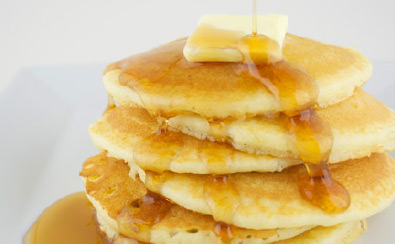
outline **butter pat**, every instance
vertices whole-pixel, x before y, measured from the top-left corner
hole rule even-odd
[[[243,61],[243,52],[240,48],[239,42],[243,37],[252,33],[252,16],[217,15],[204,15],[199,21],[198,26],[188,39],[183,51],[186,59],[191,62],[239,62]],[[258,35],[264,35],[272,40],[278,46],[280,51],[275,54],[275,60],[282,57],[281,52],[284,39],[286,35],[288,24],[288,19],[287,15],[269,14],[267,15],[257,15],[257,31]]]

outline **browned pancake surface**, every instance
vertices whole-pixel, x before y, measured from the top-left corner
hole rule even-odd
[[[108,157],[104,152],[96,156],[89,158],[84,164],[80,174],[86,181],[85,185],[87,194],[100,203],[100,204],[112,219],[123,221],[118,218],[123,209],[131,203],[147,194],[147,190],[142,182],[138,180],[133,180],[129,175],[129,166],[123,161]],[[215,222],[211,216],[199,214],[186,209],[172,203],[171,207],[162,220],[145,231],[137,232],[124,226],[120,233],[142,241],[149,242],[151,230],[171,231],[173,234],[179,232],[195,233],[198,232],[212,232]],[[306,227],[287,230],[249,230],[232,226],[232,232],[235,238],[258,238],[267,239],[274,238],[274,240],[281,238],[279,232],[287,233],[289,237],[296,235],[307,229]],[[123,224],[118,221],[118,224]]]
[[[186,40],[182,39],[160,46],[148,52],[142,53],[109,65],[106,70],[105,82],[109,92],[120,103],[131,105],[138,104],[146,108],[153,114],[161,114],[167,117],[185,113],[192,113],[212,118],[222,118],[231,117],[238,118],[251,117],[259,114],[282,111],[281,107],[277,101],[265,87],[257,80],[250,76],[240,75],[245,68],[243,63],[190,63],[183,56],[183,50]],[[288,34],[284,46],[284,59],[296,66],[307,71],[316,81],[321,90],[317,101],[320,107],[336,103],[352,95],[354,88],[363,84],[371,74],[371,64],[364,56],[354,50],[325,44],[305,38]],[[112,89],[118,85],[131,88],[122,95],[117,89]],[[127,93],[135,94],[129,98]]]

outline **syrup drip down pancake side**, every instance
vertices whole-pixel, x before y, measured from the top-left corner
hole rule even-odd
[[[96,156],[89,158],[84,164],[80,174],[84,179],[87,196],[96,209],[99,222],[106,227],[103,227],[110,239],[115,239],[124,236],[146,242],[159,243],[220,243],[222,237],[215,232],[216,223],[211,216],[196,213],[181,207],[156,194],[148,192],[144,185],[141,181],[132,179],[129,175],[130,168],[124,161],[108,158],[104,152]],[[250,230],[230,225],[232,243],[270,243],[281,240],[291,238],[312,228],[311,226],[300,227],[285,229],[257,230]]]
[[[99,121],[91,125],[89,131],[95,145],[99,148],[108,151],[111,156],[130,162],[137,163],[142,169],[157,172],[162,172],[167,170],[179,173],[210,174],[226,174],[240,172],[275,172],[296,164],[300,165],[301,161],[290,157],[298,158],[298,153],[288,135],[286,117],[268,118],[253,118],[246,121],[216,121],[210,122],[200,117],[194,116],[179,116],[169,119],[169,129],[164,133],[158,134],[161,124],[155,119],[151,117],[145,109],[122,106],[107,111]],[[395,116],[393,111],[358,88],[352,98],[316,112],[326,123],[330,125],[334,136],[333,148],[330,157],[330,163],[336,163],[345,160],[367,156],[374,153],[395,149]],[[227,142],[235,147],[251,153],[246,153],[234,149],[225,143],[211,142],[207,140]],[[171,130],[178,130],[199,138],[199,140],[187,135]],[[268,153],[279,157],[257,154],[256,151],[260,153]]]
[[[262,89],[269,93],[269,97],[274,98],[280,108],[278,110],[274,109],[276,103],[271,104],[264,100],[258,103],[263,107],[269,104],[270,109],[262,113],[282,112],[289,116],[291,137],[300,157],[307,167],[310,178],[305,178],[304,182],[299,185],[303,196],[310,196],[312,190],[317,191],[318,187],[324,187],[330,197],[313,199],[306,197],[313,204],[329,212],[342,212],[348,207],[350,199],[346,189],[331,178],[327,164],[333,143],[331,129],[315,114],[314,107],[317,103],[320,92],[319,84],[312,75],[300,68],[299,64],[293,64],[284,60],[274,63],[268,63],[257,61],[263,59],[252,54],[259,49],[266,46],[270,38],[255,33],[255,35],[248,35],[240,39],[240,46],[247,50],[244,63],[188,63],[180,51],[185,45],[185,41],[180,40],[162,46],[149,52],[129,58],[109,66],[107,70],[122,68],[119,77],[119,85],[127,85],[135,91],[143,107],[147,109],[151,114],[168,116],[172,115],[157,111],[157,106],[152,106],[151,102],[157,98],[156,92],[160,90],[162,95],[166,89],[171,88],[170,96],[179,93],[188,95],[186,100],[176,100],[177,104],[182,106],[191,103],[194,109],[199,109],[199,104],[209,97],[213,106],[218,102],[229,101],[228,97],[223,95],[223,91],[229,91],[232,101],[244,100],[243,95]],[[198,95],[186,94],[197,88],[206,93],[203,100]],[[190,109],[185,108],[175,113],[192,113]],[[219,90],[206,87],[220,84]],[[308,181],[309,179],[315,182],[312,189]],[[157,89],[164,84],[166,88]],[[235,85],[230,89],[226,88],[230,85]],[[331,183],[325,185],[323,180]],[[336,198],[342,201],[333,202]],[[306,138],[316,138],[307,141]],[[259,84],[264,85],[258,88]],[[211,94],[213,90],[215,94]]]
[[[226,34],[235,34],[234,29],[219,29],[215,26],[207,25],[194,32],[189,39],[183,38],[109,65],[105,70],[103,80],[109,96],[108,107],[100,120],[90,126],[89,131],[94,143],[102,152],[86,161],[80,174],[84,180],[87,197],[96,209],[101,230],[115,243],[132,243],[136,241],[158,243],[230,243],[234,244],[267,243],[352,243],[366,227],[365,219],[383,210],[395,200],[395,160],[383,152],[395,149],[395,112],[359,88],[370,77],[372,70],[371,64],[362,54],[351,48],[337,47],[286,33],[285,25],[277,26],[278,38],[257,31],[257,17],[254,13],[252,34],[240,34],[238,29],[230,47],[217,41]],[[221,59],[215,52],[212,59],[203,58],[207,52],[198,59],[190,59],[194,54],[189,45],[199,51],[198,33],[205,44],[213,40],[222,53],[228,52],[222,48],[234,48],[241,56],[238,60]]]
[[[113,157],[124,160],[130,163],[135,163],[144,170],[148,170],[156,172],[170,171],[178,173],[211,174],[227,174],[239,172],[273,172],[280,171],[290,166],[303,163],[299,160],[260,155],[249,154],[232,148],[232,146],[225,143],[212,142],[205,140],[200,140],[179,132],[168,131],[160,131],[161,124],[151,117],[145,109],[122,106],[107,110],[103,117],[97,122],[90,126],[89,131],[94,144],[100,149],[108,151],[108,154]]]
[[[342,102],[323,109],[316,110],[318,116],[331,128],[333,136],[333,144],[329,160],[330,163],[334,163],[367,156],[373,153],[395,150],[395,113],[389,108],[361,89],[357,88],[353,96]],[[169,125],[171,129],[188,134],[203,140],[207,139],[211,141],[219,141],[231,143],[234,148],[251,153],[273,155],[278,157],[299,158],[299,153],[289,137],[287,126],[288,121],[286,116],[281,115],[269,117],[257,117],[246,120],[234,120],[210,121],[199,116],[195,115],[180,115],[169,119]]]
[[[373,154],[369,157],[330,165],[330,169],[333,179],[343,185],[347,190],[351,199],[351,203],[348,209],[341,213],[333,214],[325,212],[306,201],[299,192],[298,185],[299,179],[307,174],[304,165],[293,166],[279,173],[239,173],[222,176],[183,174],[167,172],[159,174],[151,172],[146,172],[145,184],[148,189],[164,196],[183,207],[204,214],[212,215],[214,219],[249,229],[261,229],[286,228],[316,225],[329,226],[351,221],[360,220],[376,214],[390,205],[395,197],[395,161],[389,156],[385,154]],[[327,194],[324,190],[314,194]]]

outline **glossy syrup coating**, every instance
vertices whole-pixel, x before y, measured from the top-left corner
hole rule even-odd
[[[171,208],[171,203],[160,195],[153,193],[149,192],[140,198],[135,200],[123,208],[117,219],[119,224],[119,228],[122,233],[132,235],[129,231],[138,232],[149,232],[152,226],[158,223],[167,215]]]
[[[95,210],[88,200],[83,192],[75,193],[57,201],[45,210],[31,227],[25,236],[23,243],[26,244],[51,244],[55,243],[62,244],[68,244],[72,243],[77,244],[104,244],[109,243],[108,241],[99,229],[96,219],[96,214]]]
[[[149,82],[145,85],[134,86],[134,90],[145,89],[149,83],[173,84],[171,89],[183,89],[183,83],[178,82],[185,74],[191,82],[199,76],[204,80],[199,80],[199,85],[219,83],[213,80],[207,80],[207,77],[215,78],[215,74],[202,76],[193,69],[202,65],[209,65],[210,72],[231,74],[234,79],[242,81],[245,89],[250,89],[257,86],[249,82],[257,83],[274,97],[279,103],[284,114],[288,117],[289,133],[302,159],[305,163],[309,173],[311,172],[309,164],[323,165],[315,167],[318,175],[309,175],[313,183],[309,184],[309,189],[304,189],[308,184],[300,184],[300,192],[316,194],[320,191],[311,190],[311,188],[327,188],[325,192],[329,195],[325,198],[305,197],[306,200],[326,211],[340,212],[346,209],[351,201],[345,189],[331,178],[329,170],[324,171],[332,147],[333,139],[330,128],[319,118],[313,108],[318,95],[317,83],[306,71],[283,60],[271,63],[267,56],[262,59],[262,53],[256,50],[262,50],[262,46],[266,47],[265,52],[269,53],[271,49],[277,49],[269,39],[260,35],[250,35],[240,39],[240,45],[243,49],[245,63],[214,63],[206,64],[186,62],[183,56],[172,50],[179,48],[180,42],[175,42],[167,46],[170,50],[158,48],[151,52],[133,58],[128,62],[121,63],[124,71],[120,76],[120,83],[130,83],[132,77],[147,77],[139,82]],[[223,211],[231,213],[237,204],[237,193],[234,200],[229,197],[227,201],[220,200],[223,204],[212,203],[212,207],[219,208]],[[147,69],[140,66],[154,57],[158,58],[156,52],[165,52],[159,58],[160,65]],[[341,208],[334,203],[330,207],[333,193],[345,203]],[[149,137],[162,137],[166,135],[167,123],[166,128],[162,128],[157,135],[150,135]],[[218,188],[222,190],[226,188],[216,185],[213,189]],[[224,72],[223,68],[225,68],[230,72]],[[232,82],[228,80],[227,87]],[[136,150],[142,149],[138,145]],[[334,189],[343,189],[338,192]],[[149,106],[145,107],[150,111]],[[339,195],[339,192],[345,193]],[[226,213],[224,215],[231,215]]]
[[[289,131],[299,152],[301,158],[305,163],[309,176],[300,176],[299,183],[299,190],[303,197],[314,205],[318,206],[326,212],[337,213],[345,211],[350,206],[350,196],[345,187],[332,178],[327,162],[332,148],[333,138],[330,127],[323,122],[314,110],[304,110],[300,115],[290,118],[290,122]]]
[[[221,209],[210,207],[208,197],[205,191],[207,182],[212,182],[212,176],[208,175],[186,174],[180,174],[167,171],[160,174],[164,181],[153,181],[151,172],[146,173],[146,187],[152,191],[159,193],[177,204],[197,212],[213,216],[216,221],[221,221],[248,229],[263,229],[288,228],[304,226],[321,225],[328,226],[369,217],[379,212],[390,204],[395,197],[395,162],[388,154],[373,154],[369,157],[347,161],[337,164],[330,164],[332,178],[343,185],[349,193],[352,200],[349,207],[346,211],[334,214],[330,212],[326,212],[309,202],[300,194],[299,183],[299,177],[308,175],[305,165],[297,165],[284,170],[280,173],[234,173],[227,180],[227,184],[235,188],[239,196],[239,204],[233,214],[234,217],[230,223],[228,220],[229,216],[221,216]],[[216,191],[216,193],[224,196],[216,196],[216,199],[226,198],[227,191]]]
[[[233,237],[232,225],[227,224],[224,222],[216,222],[213,228],[214,233],[219,237],[221,238],[222,242],[226,244],[231,243],[231,241]]]
[[[213,62],[191,63],[184,59],[183,50],[187,40],[183,38],[163,45],[146,52],[138,54],[111,64],[107,68],[104,75],[105,87],[118,103],[130,106],[138,105],[147,109],[152,114],[170,117],[185,113],[190,114],[198,114],[206,118],[224,118],[243,119],[270,113],[282,112],[282,108],[274,96],[254,78],[250,76],[242,76],[236,71],[246,67],[246,64],[239,62]],[[371,76],[371,63],[362,55],[353,49],[334,46],[289,34],[287,34],[282,50],[282,56],[292,67],[296,67],[306,71],[318,85],[320,91],[316,100],[315,107],[326,107],[344,100],[352,95],[356,86],[360,86]],[[299,101],[308,104],[310,99],[304,95],[298,94],[305,101]]]
[[[275,47],[268,39],[260,35],[253,34],[242,38],[241,41],[247,48],[251,52],[244,52],[249,74],[260,82],[266,87],[269,92],[273,94],[280,103],[284,112],[288,116],[289,124],[289,134],[299,153],[300,158],[304,161],[309,177],[300,177],[299,186],[299,190],[303,197],[312,204],[327,212],[334,213],[344,212],[350,206],[350,197],[346,189],[332,178],[327,164],[333,143],[333,136],[330,127],[325,124],[317,114],[313,107],[318,95],[318,90],[317,85],[310,75],[301,69],[294,67],[284,60],[273,63],[270,63],[268,58],[261,59],[262,55],[257,52],[262,46],[266,46],[268,50]],[[300,97],[308,97],[307,103]],[[261,68],[260,65],[269,65],[270,68],[265,67]]]
[[[142,241],[147,242],[153,241],[155,237],[152,233],[155,231],[166,233],[171,244],[172,235],[179,233],[183,236],[184,243],[188,243],[188,238],[203,240],[209,235],[213,243],[217,242],[219,239],[215,234],[214,227],[216,223],[212,216],[201,214],[197,212],[191,211],[176,204],[164,197],[147,190],[144,184],[139,179],[134,180],[129,175],[130,169],[124,161],[107,157],[106,152],[100,154],[90,158],[85,162],[81,174],[85,180],[86,191],[89,197],[94,199],[95,208],[101,210],[97,212],[100,216],[108,214],[108,218],[117,224],[118,228],[119,234]],[[248,229],[232,226],[233,237],[240,239],[254,238],[271,239],[275,241],[297,235],[311,228],[302,227],[286,229],[262,229],[260,230]],[[159,184],[168,180],[166,173],[159,174],[146,171],[150,176],[148,180],[152,183]],[[214,181],[211,176],[202,186],[206,183]],[[222,181],[223,176],[217,176],[218,180]],[[111,221],[107,223],[111,225]]]

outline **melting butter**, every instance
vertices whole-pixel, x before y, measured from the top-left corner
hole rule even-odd
[[[251,16],[217,15],[204,15],[199,21],[198,26],[189,38],[184,48],[183,52],[186,59],[191,62],[242,62],[245,56],[242,52],[246,51],[240,48],[240,41],[243,37],[251,34],[253,29],[253,22]],[[288,17],[284,15],[271,14],[267,15],[261,15],[257,16],[257,34],[265,36],[271,40],[277,48],[275,53],[270,53],[274,60],[281,60],[282,56],[282,47],[288,25]]]

